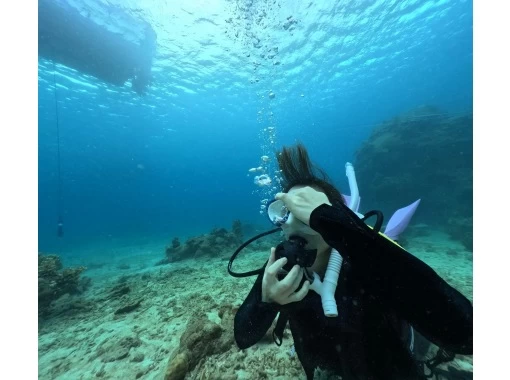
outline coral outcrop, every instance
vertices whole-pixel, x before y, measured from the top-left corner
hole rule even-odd
[[[209,356],[223,353],[229,350],[234,344],[234,339],[232,327],[233,323],[233,318],[237,309],[227,306],[223,306],[220,311],[221,325],[211,321],[203,314],[196,313],[188,323],[187,327],[180,340],[180,345],[178,349],[173,352],[169,360],[165,376],[165,380],[184,380],[187,373],[192,371],[199,363],[203,361]]]
[[[468,249],[472,249],[473,181],[473,122],[472,113],[451,115],[433,107],[421,107],[383,123],[374,129],[371,135],[362,145],[356,153],[354,164],[357,179],[362,199],[361,206],[364,212],[370,209],[381,209],[388,218],[396,209],[409,204],[420,197],[422,200],[415,218],[445,231],[455,238],[460,240]]]
[[[244,237],[242,224],[240,220],[235,220],[230,231],[224,228],[215,228],[209,233],[190,238],[182,245],[177,237],[173,238],[171,245],[167,246],[165,250],[165,258],[156,263],[157,266],[190,258],[196,258],[204,256],[223,257],[230,256],[243,242]],[[276,245],[278,242],[279,235],[278,236],[259,240],[251,244],[246,250],[266,250],[269,252],[270,247]]]
[[[58,255],[47,255],[39,254],[38,259],[38,293],[39,315],[43,316],[48,313],[53,302],[65,294],[81,294],[90,284],[90,279],[86,278],[80,279],[80,274],[86,269],[85,267],[67,268],[63,268],[61,261]]]

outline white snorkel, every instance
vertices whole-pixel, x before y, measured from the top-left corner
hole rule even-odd
[[[336,249],[332,248],[326,272],[322,282],[320,281],[320,277],[315,271],[313,274],[314,279],[310,286],[311,289],[321,296],[323,309],[326,317],[338,317],[338,310],[335,298],[335,293],[341,268],[343,262],[343,258]],[[354,169],[351,163],[347,162],[345,166],[351,195],[347,206],[358,215],[357,210],[359,206],[360,200]]]
[[[353,166],[351,163],[347,162],[345,166],[346,170],[346,177],[347,175],[350,191],[350,197],[347,206],[361,218],[364,216],[358,212],[359,207],[360,203],[360,197],[355,174]]]

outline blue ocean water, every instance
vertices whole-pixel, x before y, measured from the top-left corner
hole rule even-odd
[[[134,21],[141,18],[152,25],[157,35],[156,54],[153,65],[153,82],[147,94],[141,97],[131,91],[128,83],[123,87],[111,85],[62,65],[39,58],[39,251],[64,253],[77,247],[122,241],[143,241],[191,236],[207,232],[214,226],[230,227],[234,218],[249,223],[268,225],[259,212],[260,202],[269,192],[256,186],[249,169],[260,165],[260,157],[297,141],[305,143],[312,158],[326,170],[341,189],[347,189],[344,166],[378,123],[420,105],[434,105],[450,113],[472,110],[472,2],[468,1],[219,1],[118,1],[106,3],[98,1],[67,1],[73,6],[93,16],[97,23],[131,37]],[[60,148],[64,237],[58,238],[56,234],[58,211],[57,112],[60,135]],[[271,142],[267,127],[274,127],[275,135]]]

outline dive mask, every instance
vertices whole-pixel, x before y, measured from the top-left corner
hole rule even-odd
[[[276,200],[276,199],[267,204],[267,214],[270,221],[276,226],[282,228],[286,235],[290,236],[295,235],[317,235],[319,234],[310,227],[293,216],[287,208],[282,200]]]

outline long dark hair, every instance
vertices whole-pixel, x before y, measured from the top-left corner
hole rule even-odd
[[[302,143],[298,143],[294,146],[288,147],[284,146],[280,152],[277,152],[277,158],[282,179],[283,192],[287,192],[293,187],[297,185],[311,186],[315,186],[325,193],[329,200],[333,205],[339,203],[346,203],[340,192],[332,183],[325,172],[318,166],[311,162],[307,151]]]

